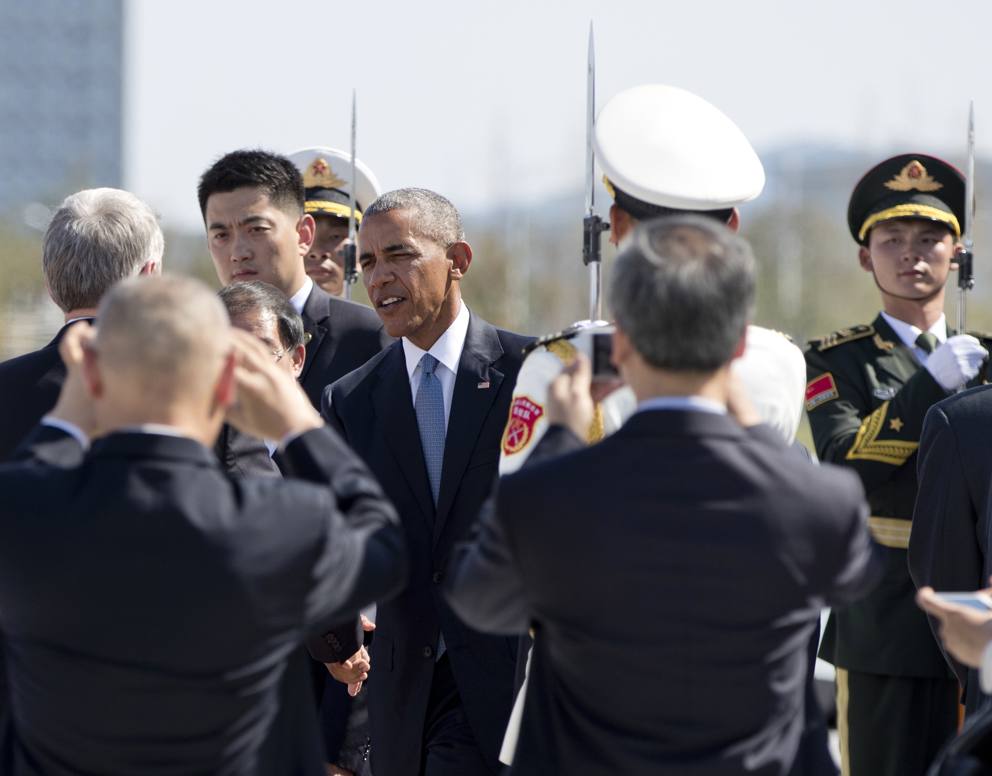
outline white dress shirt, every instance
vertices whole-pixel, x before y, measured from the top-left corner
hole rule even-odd
[[[710,399],[696,396],[669,396],[665,397],[655,397],[644,400],[638,404],[637,412],[657,410],[667,410],[698,411],[713,414],[727,415],[727,410],[726,406]]]
[[[302,315],[304,305],[312,290],[314,285],[313,279],[306,275],[306,279],[302,287],[289,298],[289,302],[296,312]]]
[[[455,319],[449,327],[426,352],[404,337],[402,343],[411,390],[411,397],[414,405],[422,374],[419,361],[425,353],[429,353],[439,361],[434,373],[442,386],[446,431],[450,414],[457,371],[467,335],[470,317],[467,307],[462,303]]]
[[[881,315],[895,332],[904,345],[911,349],[914,355],[922,365],[926,365],[929,355],[916,345],[916,340],[923,331],[915,326],[895,318],[883,311]],[[928,331],[935,335],[939,344],[943,344],[947,339],[947,331],[946,318],[943,313]]]
[[[136,433],[153,434],[195,440],[181,429],[169,425],[149,423],[118,428],[113,430],[114,433]],[[90,447],[90,439],[76,424],[46,414],[41,421],[41,425],[57,428],[71,436],[79,443],[84,450]],[[304,432],[290,432],[278,442],[263,440],[271,457],[277,451],[281,451]]]

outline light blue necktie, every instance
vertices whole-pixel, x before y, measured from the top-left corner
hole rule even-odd
[[[445,417],[442,387],[435,373],[439,361],[427,352],[420,360],[421,378],[415,401],[415,408],[423,452],[435,507],[438,501],[445,441]],[[440,631],[434,654],[435,663],[439,660],[446,650],[443,635]]]
[[[415,401],[415,409],[423,452],[435,507],[438,501],[445,442],[445,419],[443,393],[441,384],[435,372],[439,360],[427,353],[420,359],[421,378]]]

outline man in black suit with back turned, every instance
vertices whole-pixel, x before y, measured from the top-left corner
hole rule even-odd
[[[198,185],[198,198],[207,233],[208,245],[219,280],[225,286],[237,281],[264,280],[283,292],[303,318],[307,336],[306,355],[300,380],[312,404],[318,408],[324,387],[363,364],[390,342],[374,312],[365,306],[333,297],[318,287],[306,273],[304,260],[316,235],[314,217],[304,212],[304,183],[296,166],[285,157],[259,150],[240,150],[225,155],[204,172]]]
[[[47,290],[52,300],[64,314],[66,326],[72,321],[92,319],[103,295],[117,282],[132,275],[160,273],[164,246],[163,236],[155,215],[149,206],[129,192],[116,189],[100,188],[78,191],[64,200],[48,225],[43,242],[43,268]],[[6,460],[45,413],[55,405],[66,371],[58,353],[58,344],[65,331],[64,326],[49,344],[39,350],[0,363],[0,461]]]
[[[367,469],[323,423],[293,378],[277,367],[266,347],[250,334],[232,329],[220,301],[196,280],[174,277],[125,280],[106,296],[99,309],[99,330],[77,323],[60,344],[69,372],[58,404],[19,451],[19,461],[0,466],[0,623],[8,637],[13,733],[3,773],[24,774],[289,773],[288,763],[263,759],[262,746],[280,710],[280,676],[309,629],[354,618],[361,605],[394,594],[404,583],[406,557],[396,513]],[[284,463],[293,479],[228,479],[209,449],[225,417],[252,436],[279,440]],[[343,657],[361,652],[355,626],[336,629]]]
[[[498,773],[497,753],[512,701],[516,640],[483,635],[462,625],[441,596],[441,584],[453,545],[470,530],[497,474],[500,440],[527,338],[497,329],[470,312],[461,299],[460,283],[473,258],[456,209],[446,198],[424,189],[404,189],[383,194],[364,213],[359,236],[363,281],[388,334],[400,340],[361,368],[334,383],[326,392],[323,414],[367,463],[400,513],[411,557],[411,580],[404,594],[378,608],[369,691],[373,773],[377,776],[467,776]]]
[[[511,774],[641,774],[683,776],[790,773],[802,734],[807,645],[823,605],[847,601],[865,590],[878,572],[868,531],[864,491],[855,475],[830,467],[813,469],[752,414],[733,390],[729,366],[742,352],[754,295],[753,257],[746,243],[714,220],[686,214],[640,226],[614,266],[610,302],[616,318],[612,360],[639,400],[638,411],[613,435],[587,449],[582,441],[593,415],[588,360],[580,359],[552,384],[548,414],[552,425],[542,443],[573,452],[544,460],[502,479],[476,543],[462,546],[453,561],[445,589],[450,603],[467,625],[494,633],[536,632],[522,725]]]

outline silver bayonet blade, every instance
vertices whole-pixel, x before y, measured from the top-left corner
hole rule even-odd
[[[967,155],[965,189],[965,208],[962,241],[966,249],[971,251],[973,246],[973,230],[975,210],[975,137],[974,102],[970,101],[967,140]]]
[[[585,202],[586,210],[589,214],[593,214],[595,192],[594,147],[593,138],[595,119],[595,59],[593,22],[590,21],[588,41],[586,125],[586,164],[585,187]]]
[[[350,203],[349,228],[349,239],[354,241],[356,230],[355,208],[356,206],[356,146],[357,124],[357,101],[356,92],[353,88],[352,112],[351,121],[350,156],[351,168],[350,191],[349,197]]]

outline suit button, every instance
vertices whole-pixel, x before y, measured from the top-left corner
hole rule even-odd
[[[428,659],[433,657],[434,653],[434,649],[430,646],[425,646],[423,649],[423,656]]]
[[[439,584],[442,580],[442,573],[439,571],[435,571],[432,575],[432,580],[434,584]]]

